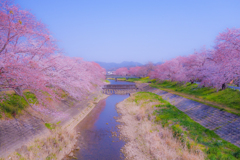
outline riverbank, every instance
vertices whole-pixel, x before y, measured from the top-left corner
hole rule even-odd
[[[238,147],[240,147],[240,139],[239,135],[240,131],[240,118],[235,112],[235,114],[229,113],[225,110],[223,108],[213,107],[207,103],[199,102],[196,99],[192,98],[194,99],[187,97],[190,95],[184,96],[182,95],[183,93],[180,94],[166,89],[159,89],[151,87],[149,86],[155,85],[154,79],[153,81],[152,79],[153,84],[146,83],[142,83],[142,81],[137,81],[133,80],[140,89],[142,91],[146,91],[154,93],[161,96],[163,99],[169,102],[187,115],[196,122],[200,124],[204,127],[212,131],[213,131],[223,139],[233,144]],[[208,88],[204,88],[203,90],[208,91]],[[191,88],[186,89],[191,91]],[[144,81],[146,79],[140,79]]]
[[[165,128],[160,125],[155,123],[155,118],[154,111],[156,110],[156,106],[167,103],[158,96],[151,97],[149,100],[150,97],[144,93],[137,93],[132,95],[127,99],[117,104],[117,111],[121,115],[118,120],[121,124],[119,128],[122,138],[126,139],[127,143],[122,149],[122,151],[125,155],[126,159],[135,159],[139,160],[143,159],[168,159],[203,160],[205,155],[201,152],[193,152],[197,149],[188,150],[186,146],[179,141],[173,134],[169,128]],[[137,96],[144,94],[139,100]]]
[[[156,94],[147,92],[140,92],[134,94],[130,97],[117,105],[118,112],[122,115],[119,120],[122,124],[120,127],[120,131],[123,137],[127,139],[127,144],[123,147],[123,151],[126,155],[127,159],[199,159],[240,159],[239,155],[240,151],[239,148],[228,142],[222,139],[213,131],[207,129],[191,119],[188,115],[181,111],[176,107],[172,105],[161,97]],[[154,90],[157,92],[160,90],[156,89]]]
[[[151,82],[149,84],[151,87],[160,89],[180,96],[199,102],[210,106],[216,108],[226,111],[233,114],[240,115],[240,91],[229,88],[228,88],[224,90],[217,90],[216,88],[206,87],[199,86],[198,84],[194,83],[193,84],[189,83],[182,83],[171,81],[157,81],[154,79],[150,79],[147,77],[143,78],[132,78],[125,81],[143,83]]]
[[[6,121],[0,120],[0,129],[1,127],[0,140],[1,146],[0,153],[0,157],[10,159],[34,159],[38,158],[51,159],[62,159],[66,155],[70,154],[74,147],[78,148],[81,146],[74,146],[78,135],[75,131],[74,128],[95,106],[100,100],[105,98],[108,96],[103,94],[100,91],[96,93],[91,95],[80,102],[72,101],[67,101],[56,104],[57,107],[52,112],[49,110],[45,113],[51,115],[44,115],[48,118],[48,123],[43,123],[39,120],[30,115],[26,114],[21,115],[18,119],[11,119]],[[75,105],[68,105],[73,103]]]

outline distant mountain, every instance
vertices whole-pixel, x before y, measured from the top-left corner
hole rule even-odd
[[[159,65],[164,63],[162,62],[156,62],[158,63],[154,63],[154,65]]]
[[[106,69],[108,71],[113,71],[119,68],[126,67],[128,68],[138,66],[142,66],[143,64],[136,62],[134,62],[130,61],[132,62],[125,61],[121,63],[113,63],[101,62],[97,62],[96,60],[96,64],[97,63],[102,67]]]
[[[114,71],[119,68],[126,67],[129,69],[131,67],[139,66],[143,66],[144,65],[138,62],[134,62],[130,61],[131,62],[125,61],[121,63],[115,63],[111,62],[113,63],[101,62],[96,61],[96,63],[97,63],[102,67],[106,69],[106,71]],[[154,65],[158,65],[164,63],[162,62],[156,62],[158,63],[154,63]]]

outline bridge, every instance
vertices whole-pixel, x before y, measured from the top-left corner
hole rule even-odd
[[[107,79],[108,78],[116,78],[114,79],[119,78],[127,78],[125,79],[132,78],[139,78],[141,77],[132,76],[128,76],[114,75],[105,75]]]
[[[113,94],[129,94],[137,91],[138,89],[135,84],[109,84],[107,85],[103,85],[105,86],[101,89],[103,89],[103,93],[106,94],[110,95]]]

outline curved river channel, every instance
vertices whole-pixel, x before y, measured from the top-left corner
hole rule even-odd
[[[89,114],[89,115],[76,126],[76,130],[82,134],[78,139],[77,145],[82,149],[74,151],[74,157],[77,157],[77,159],[90,160],[113,160],[124,159],[124,157],[120,150],[124,146],[125,142],[117,137],[112,135],[119,135],[117,128],[118,123],[115,118],[118,116],[115,105],[120,102],[129,97],[129,95],[111,95],[105,99],[100,101],[97,105]],[[131,84],[131,82],[118,81],[110,80],[111,84]]]

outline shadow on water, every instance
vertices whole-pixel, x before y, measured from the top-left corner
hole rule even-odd
[[[112,136],[112,132],[118,135],[117,128],[116,128],[119,123],[113,118],[119,116],[114,106],[118,103],[129,97],[128,95],[112,95],[105,99],[100,101],[97,105],[85,119],[76,126],[76,130],[82,134],[78,139],[77,146],[79,146],[80,150],[74,152],[74,156],[78,159],[96,160],[100,160],[105,159],[112,160],[123,159],[123,155],[120,150],[124,146],[125,142],[121,140],[116,136]]]

